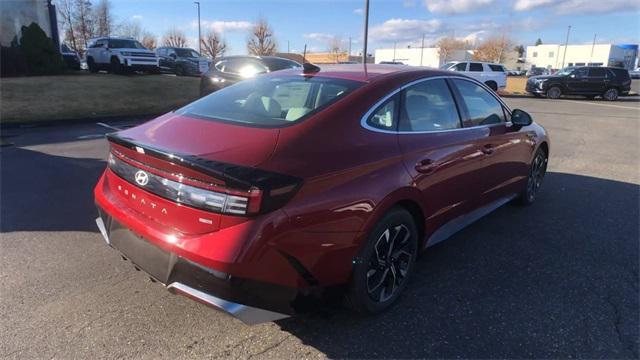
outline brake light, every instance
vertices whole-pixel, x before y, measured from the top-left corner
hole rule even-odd
[[[258,213],[261,207],[262,199],[262,191],[256,188],[252,188],[247,191],[233,190],[210,184],[209,186],[220,190],[212,190],[187,184],[188,179],[174,174],[169,174],[157,169],[150,170],[148,166],[134,166],[110,152],[108,161],[109,167],[113,172],[128,182],[154,194],[175,202],[208,211],[236,215],[245,215]],[[183,181],[173,181],[170,177],[176,178]]]

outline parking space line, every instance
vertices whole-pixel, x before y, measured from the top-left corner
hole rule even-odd
[[[640,110],[640,107],[630,107],[618,105],[596,103],[584,101],[564,100],[563,101],[581,104],[586,104],[599,106],[610,107],[626,109],[636,110]]]
[[[116,127],[100,122],[99,122],[95,124],[101,126],[102,126],[110,129],[118,131],[123,130],[120,128]]]

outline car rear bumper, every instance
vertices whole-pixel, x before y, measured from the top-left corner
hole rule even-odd
[[[298,289],[266,283],[238,277],[203,266],[159,247],[128,229],[98,206],[99,216],[96,223],[106,243],[121,253],[124,260],[131,261],[137,269],[145,271],[153,280],[162,283],[171,293],[183,295],[228,314],[250,325],[282,319],[287,317],[295,312],[291,305],[298,297]]]

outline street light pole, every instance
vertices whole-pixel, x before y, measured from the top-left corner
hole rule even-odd
[[[570,35],[571,25],[569,25],[568,28],[566,38],[564,51],[563,55],[562,66],[561,68],[564,68],[565,66],[565,61],[566,53],[568,45],[569,35]]]
[[[424,50],[424,46],[425,34],[423,34],[422,37],[421,49],[420,66],[423,66],[423,60]]]
[[[202,55],[201,46],[201,41],[202,43],[201,36],[201,29],[200,10],[200,2],[198,1],[194,1],[194,5],[195,3],[197,5],[198,19],[198,50],[201,55]]]
[[[369,15],[369,0],[365,0],[365,9],[364,13],[365,17],[364,26],[364,43],[363,60],[363,64],[366,64],[367,58],[368,27]]]
[[[594,34],[594,37],[592,45],[591,53],[589,61],[588,66],[591,66],[593,54],[596,41],[597,34]]]

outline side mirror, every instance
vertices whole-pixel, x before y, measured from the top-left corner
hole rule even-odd
[[[511,120],[512,124],[519,126],[526,126],[531,125],[533,121],[531,115],[524,111],[519,109],[514,109],[512,112],[511,116]]]

